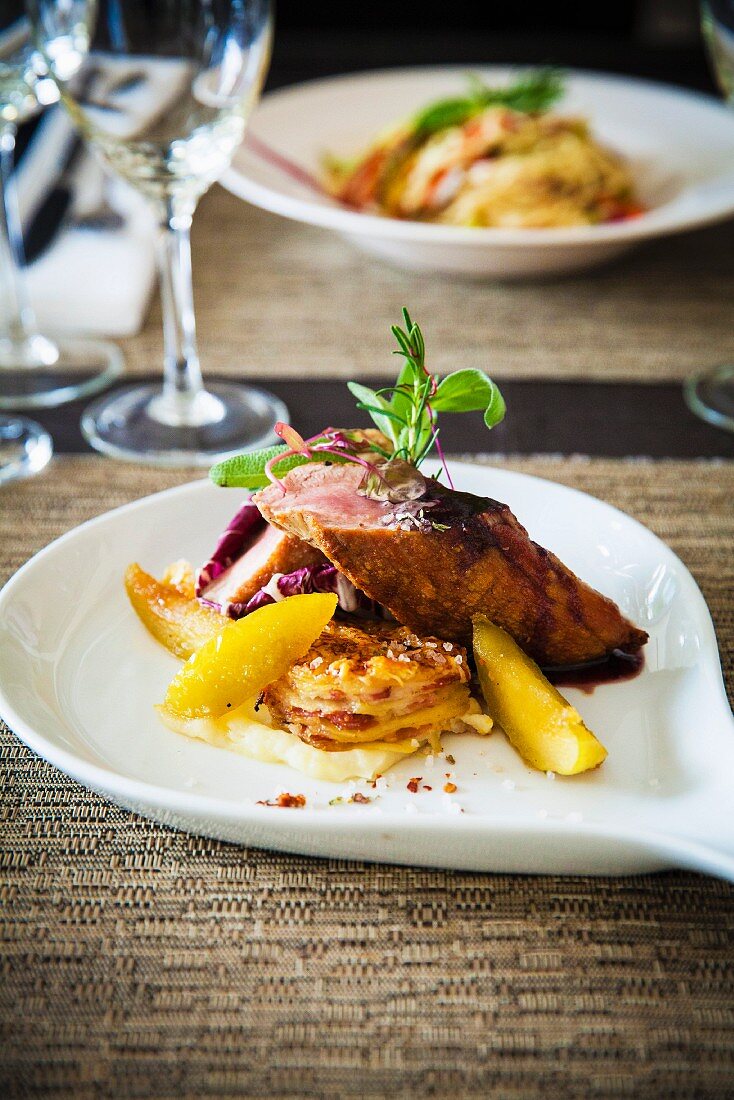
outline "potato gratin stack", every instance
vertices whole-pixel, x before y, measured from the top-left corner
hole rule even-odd
[[[488,731],[491,725],[476,704],[472,709],[468,686],[470,675],[466,651],[460,646],[433,638],[421,638],[404,627],[373,623],[357,626],[332,621],[303,658],[295,663],[285,675],[265,689],[264,700],[274,721],[294,732],[305,742],[325,751],[338,751],[358,744],[412,740],[437,744],[440,731],[459,732],[468,725]]]

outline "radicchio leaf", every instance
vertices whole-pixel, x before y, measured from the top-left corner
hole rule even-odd
[[[275,574],[270,581],[246,602],[230,603],[223,609],[230,618],[237,619],[251,613],[260,607],[294,595],[324,592],[337,594],[339,607],[346,612],[372,608],[372,601],[362,593],[342,574],[333,565],[323,563],[318,565],[302,567],[288,574]]]
[[[246,501],[232,519],[218,541],[210,559],[199,570],[196,577],[196,595],[201,598],[206,588],[242,555],[265,524],[264,520],[256,506]]]

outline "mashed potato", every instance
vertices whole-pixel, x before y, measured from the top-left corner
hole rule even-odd
[[[162,707],[157,708],[161,719],[173,731],[266,763],[283,763],[314,779],[335,782],[357,779],[371,780],[384,773],[400,760],[417,752],[420,748],[429,745],[437,752],[440,747],[440,734],[387,743],[374,742],[337,752],[326,752],[305,743],[295,735],[270,725],[270,716],[264,706],[255,713],[251,705],[245,705],[218,719],[179,719]],[[471,732],[489,733],[493,724],[472,699],[462,720]]]

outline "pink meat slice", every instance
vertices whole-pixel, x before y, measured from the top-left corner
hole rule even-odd
[[[219,605],[224,612],[229,604],[246,603],[263,587],[268,584],[275,573],[286,574],[306,566],[322,564],[327,560],[320,551],[309,544],[270,525],[265,525],[251,546],[227,569],[206,587],[202,595],[205,600]]]

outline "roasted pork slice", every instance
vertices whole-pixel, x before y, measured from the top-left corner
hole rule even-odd
[[[374,622],[356,626],[333,620],[307,653],[284,676],[267,687],[263,699],[275,724],[286,728],[311,745],[332,752],[371,742],[394,742],[412,738],[423,740],[438,736],[443,731],[461,728],[461,717],[472,711],[468,685],[470,676],[465,649],[455,644],[417,635],[405,627]]]
[[[251,540],[244,551],[227,564],[220,573],[212,579],[199,573],[198,597],[202,602],[236,618],[256,594],[268,585],[275,574],[288,574],[307,566],[315,566],[328,563],[323,553],[307,542],[265,523],[261,522],[256,531],[250,533]]]
[[[605,659],[615,650],[634,651],[645,643],[648,635],[628,621],[613,602],[580,580],[555,555],[532,541],[506,504],[467,493],[453,491],[427,479],[410,500],[396,503],[365,495],[365,470],[356,464],[333,465],[307,464],[288,473],[281,485],[273,484],[252,498],[265,518],[277,528],[312,544],[362,591],[390,611],[400,623],[421,634],[430,634],[464,645],[471,645],[472,616],[481,613],[505,629],[544,668],[584,664]]]

